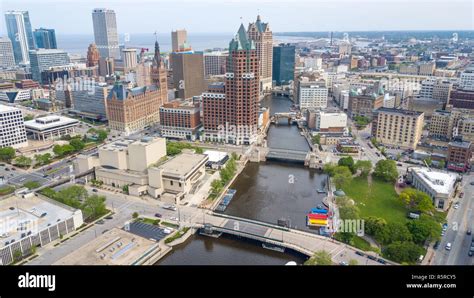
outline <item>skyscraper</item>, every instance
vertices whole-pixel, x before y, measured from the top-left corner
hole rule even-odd
[[[187,47],[187,31],[184,29],[180,30],[172,31],[171,35],[172,37],[172,51],[174,52],[178,52],[182,49],[188,48]]]
[[[249,38],[255,42],[256,49],[259,60],[260,86],[260,92],[266,92],[272,89],[272,72],[273,50],[273,36],[268,23],[262,23],[259,14],[257,17],[257,21],[249,24],[247,33],[248,33]]]
[[[100,55],[96,45],[93,43],[89,45],[87,53],[87,66],[90,67],[99,65],[99,63]]]
[[[31,65],[32,79],[44,84],[50,83],[42,79],[42,72],[54,66],[63,66],[69,64],[70,60],[68,55],[66,51],[55,49],[40,49],[36,50],[31,50],[29,53]]]
[[[128,72],[133,69],[137,66],[137,50],[133,48],[126,48],[122,50],[122,59],[124,64],[124,68],[126,72]]]
[[[171,53],[171,62],[173,73],[173,79],[174,87],[177,91],[177,97],[184,99],[188,99],[200,95],[205,91],[204,70],[203,55],[202,53],[184,52],[179,52],[175,53]]]
[[[273,47],[273,67],[272,76],[274,81],[276,81],[276,85],[281,86],[289,83],[294,80],[295,64],[295,47],[288,44],[280,44],[279,46]]]
[[[237,34],[232,40],[229,45],[229,57],[227,61],[225,80],[225,84],[220,92],[216,89],[202,94],[203,109],[204,139],[213,141],[230,143],[239,145],[242,144],[249,144],[255,142],[257,137],[258,119],[259,83],[259,62],[255,45],[253,41],[249,39],[243,25],[241,25]]]
[[[15,62],[12,44],[9,38],[7,37],[0,37],[0,68],[7,68],[15,66]]]
[[[8,35],[12,43],[14,54],[15,59],[16,63],[29,64],[29,50],[35,49],[35,45],[29,16],[28,11],[7,11],[5,14],[6,24]]]
[[[54,29],[39,28],[34,31],[34,37],[36,45],[37,48],[52,49],[57,49],[57,44],[56,40],[55,31]]]
[[[102,58],[110,58],[119,59],[120,57],[119,42],[117,30],[116,20],[116,16],[114,10],[107,9],[103,8],[98,8],[93,10],[92,15],[93,22],[95,43],[97,47]]]

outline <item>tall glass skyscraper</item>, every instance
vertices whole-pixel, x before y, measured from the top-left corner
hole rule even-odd
[[[37,48],[52,49],[57,49],[57,44],[56,40],[55,31],[54,29],[39,28],[34,31],[34,37],[36,45]]]
[[[92,14],[93,24],[95,43],[99,51],[101,58],[105,58],[110,57],[116,59],[120,59],[120,53],[119,44],[116,21],[116,16],[114,10],[106,9],[102,8],[98,8],[93,10]]]
[[[294,79],[295,63],[295,47],[288,44],[281,44],[278,46],[273,47],[273,72],[272,70],[273,81],[276,81],[276,85],[280,86],[288,84]]]
[[[15,61],[16,63],[29,64],[29,50],[35,49],[34,41],[31,24],[29,16],[28,11],[7,11],[5,14],[6,25],[8,34],[13,46]]]

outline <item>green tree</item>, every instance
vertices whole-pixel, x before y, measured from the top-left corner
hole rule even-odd
[[[439,160],[438,166],[440,169],[444,169],[446,165],[446,164],[445,160],[441,160],[440,162]]]
[[[39,187],[42,185],[38,182],[36,181],[28,181],[24,183],[23,186],[31,190],[32,189],[34,189]]]
[[[399,263],[406,262],[412,262],[410,263],[416,262],[419,257],[424,253],[424,249],[412,242],[408,241],[397,241],[390,244],[385,247],[383,251],[385,257],[389,259]]]
[[[56,199],[56,191],[53,189],[49,187],[45,187],[47,188],[44,188],[39,192],[43,195],[52,199]]]
[[[18,250],[15,250],[13,254],[13,258],[14,262],[17,262],[21,260],[23,256],[22,257],[22,253],[20,249],[16,249]]]
[[[330,253],[324,250],[323,250],[315,252],[315,253],[312,257],[305,262],[305,265],[331,265],[333,264],[332,259]]]
[[[372,169],[372,162],[369,160],[358,160],[355,164],[354,168],[355,168],[356,171],[360,171],[361,175],[361,176],[366,177],[370,174],[370,172]]]
[[[15,158],[16,154],[15,149],[14,149],[11,147],[3,147],[5,148],[0,148],[0,160],[5,162],[9,162],[13,159]]]
[[[317,134],[313,136],[312,139],[312,143],[315,144],[320,145],[320,140],[321,138],[319,134]]]
[[[82,140],[77,138],[73,138],[69,143],[74,149],[74,151],[79,151],[85,148],[85,144]]]
[[[108,211],[105,204],[106,199],[105,196],[99,196],[95,194],[86,198],[81,208],[85,214],[85,217],[95,219],[101,216],[106,214]]]
[[[199,154],[203,154],[204,152],[204,150],[200,147],[195,147],[195,153]]]
[[[333,176],[334,174],[334,170],[336,166],[335,164],[331,163],[328,163],[324,164],[323,168],[323,172],[329,175],[329,176]]]
[[[438,223],[429,216],[422,214],[419,219],[407,222],[407,227],[411,234],[415,243],[422,245],[427,240],[436,240],[440,238],[441,231],[442,229],[439,223]]]
[[[384,160],[379,160],[376,164],[374,171],[374,176],[378,177],[388,182],[394,182],[397,180],[398,176],[398,172],[397,170],[395,161],[391,160],[387,160],[383,159]]]
[[[97,137],[99,142],[103,142],[106,138],[107,139],[108,134],[107,131],[100,129],[98,130],[96,130]]]
[[[412,236],[406,225],[396,222],[391,222],[386,224],[382,230],[376,232],[375,236],[376,240],[384,244],[388,244],[392,243],[396,241],[412,241]]]
[[[365,223],[364,222],[365,232],[369,235],[375,235],[381,233],[385,227],[387,223],[386,223],[385,219],[376,217],[374,216],[370,216],[364,219]]]
[[[344,166],[348,167],[351,172],[354,173],[355,173],[355,164],[353,158],[350,156],[346,157],[340,158],[338,162],[338,166]]]
[[[47,153],[43,154],[36,154],[34,157],[36,164],[41,165],[45,165],[50,163],[52,159],[52,157],[50,153]]]
[[[20,167],[26,168],[30,167],[32,163],[32,159],[28,157],[21,155],[22,156],[18,156],[14,161],[15,165],[19,166]]]
[[[28,114],[24,116],[24,121],[29,121],[34,119],[34,115]]]
[[[132,215],[132,218],[136,219],[136,217],[137,219],[139,215],[138,212],[134,212]]]
[[[429,156],[428,158],[424,159],[424,162],[429,166],[433,165],[432,164],[432,160]]]
[[[56,156],[61,157],[65,154],[64,153],[63,146],[59,145],[55,145],[53,148],[53,151]]]
[[[430,197],[425,193],[415,189],[411,188],[407,188],[400,193],[399,198],[405,205],[408,210],[412,211],[429,212],[434,210],[434,206]]]
[[[124,185],[122,188],[122,190],[125,194],[129,194],[129,185]]]
[[[347,184],[351,182],[352,178],[352,174],[348,167],[344,166],[337,166],[336,168],[335,166],[333,173],[334,173],[332,179],[337,189],[340,189],[347,185]]]

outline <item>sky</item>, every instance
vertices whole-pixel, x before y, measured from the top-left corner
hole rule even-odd
[[[3,13],[9,10],[28,10],[33,28],[45,27],[55,29],[57,34],[93,34],[91,12],[93,8],[107,8],[115,10],[117,17],[117,25],[119,33],[141,33],[158,32],[167,33],[174,29],[186,28],[189,33],[225,33],[236,32],[241,22],[245,24],[255,20],[258,13],[264,22],[269,22],[272,32],[331,31],[412,30],[474,30],[474,6],[472,0],[352,0],[189,0],[110,0],[106,1],[76,0],[0,0],[0,9]],[[0,24],[0,35],[6,35],[4,19]]]

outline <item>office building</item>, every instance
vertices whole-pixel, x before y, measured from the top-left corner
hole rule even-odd
[[[189,99],[195,96],[200,96],[205,91],[204,70],[203,53],[183,52],[171,53],[170,57],[173,74],[173,79],[174,87],[177,91],[176,97],[183,99]]]
[[[306,83],[300,83],[299,86],[298,97],[298,101],[299,105],[302,110],[308,109],[327,108],[328,93],[328,89],[324,82],[308,82]]]
[[[428,78],[430,79],[423,80],[421,84],[421,88],[419,93],[419,97],[425,99],[430,99],[441,102],[446,103],[449,101],[450,95],[452,88],[452,83],[446,80],[432,78]]]
[[[172,45],[172,52],[179,52],[187,48],[187,31],[184,29],[181,30],[171,31]]]
[[[225,71],[226,61],[228,57],[228,52],[215,51],[213,52],[208,52],[203,54],[204,62],[204,73],[205,77],[207,77],[217,75],[221,75],[225,74]]]
[[[94,32],[95,43],[99,51],[101,58],[109,58],[120,59],[119,41],[118,37],[116,21],[116,15],[114,10],[109,9],[99,8],[92,11],[93,26]]]
[[[90,88],[81,90],[70,90],[58,91],[58,99],[64,97],[64,100],[66,107],[70,108],[70,112],[86,118],[100,121],[104,121],[106,118],[106,98],[111,87],[104,83],[98,83]],[[59,93],[64,93],[60,97]]]
[[[113,75],[115,72],[115,62],[114,58],[106,58],[100,57],[99,62],[99,75],[104,77]]]
[[[325,110],[315,110],[309,109],[306,114],[307,122],[309,128],[319,132],[343,133],[346,129],[347,125],[347,114],[342,112],[337,111]]]
[[[39,28],[39,29],[34,30],[34,37],[36,45],[36,48],[51,49],[57,49],[57,43],[54,29]]]
[[[447,165],[448,169],[457,171],[461,172],[465,172],[469,170],[471,165],[472,151],[472,142],[463,141],[462,140],[457,140],[453,141],[448,144]]]
[[[460,88],[463,90],[470,91],[474,91],[474,67],[470,67],[461,73],[460,78]]]
[[[32,79],[39,82],[43,84],[47,84],[49,82],[42,80],[42,72],[47,70],[51,67],[56,66],[61,66],[69,64],[70,60],[68,55],[65,51],[56,49],[38,49],[30,51],[30,62],[32,75]]]
[[[129,72],[131,70],[135,69],[138,63],[137,62],[137,50],[132,48],[127,48],[122,50],[122,58],[125,72]]]
[[[16,149],[28,146],[24,122],[23,115],[22,111],[20,109],[4,105],[0,105],[0,123],[3,125],[0,125],[0,147],[12,147]]]
[[[9,11],[5,12],[6,26],[9,38],[12,43],[14,54],[16,64],[29,64],[29,51],[35,49],[35,45],[34,40],[31,24],[28,11]]]
[[[416,149],[417,145],[421,138],[424,122],[424,114],[419,112],[399,109],[379,108],[374,113],[372,123],[372,135],[375,139],[383,144],[400,146],[400,148],[411,149]]]
[[[0,37],[0,68],[10,68],[15,66],[15,59],[12,45],[11,40],[7,37]]]
[[[99,66],[100,55],[97,46],[93,43],[88,46],[87,57],[87,65],[88,67]]]
[[[29,136],[34,139],[43,141],[47,140],[58,139],[62,136],[74,133],[75,129],[79,124],[78,120],[66,117],[53,115],[54,116],[48,116],[36,118],[32,120],[27,121],[24,123],[26,131]]]
[[[451,121],[451,112],[443,110],[437,110],[433,112],[430,120],[429,129],[429,136],[433,138],[446,140],[450,139],[451,134],[450,129],[452,130]]]
[[[273,47],[273,60],[272,75],[272,79],[277,86],[287,85],[294,80],[295,66],[295,46],[287,44],[281,44],[278,46]]]
[[[29,89],[22,89],[12,88],[10,89],[6,89],[0,90],[0,101],[11,103],[15,103],[28,100],[31,100],[31,90]]]
[[[359,90],[361,89],[356,90],[352,89],[349,93],[349,97],[348,110],[349,115],[353,120],[357,116],[362,116],[367,118],[372,119],[372,111],[379,108],[383,107],[384,95],[378,95],[375,93],[371,93],[367,90]]]
[[[256,22],[249,24],[247,32],[248,38],[254,42],[256,48],[257,54],[259,61],[259,71],[260,83],[259,90],[261,93],[270,91],[272,87],[272,79],[273,57],[273,36],[272,32],[268,23],[262,23],[261,18],[258,14]]]
[[[457,174],[434,170],[422,167],[409,168],[408,170],[407,180],[410,181],[413,187],[427,194],[432,200],[435,208],[445,211],[449,206],[450,200],[454,197],[456,186]]]
[[[191,104],[182,103],[176,100],[165,104],[160,108],[160,127],[161,135],[165,137],[190,140],[195,141],[198,134],[198,131],[201,126],[200,111],[199,106]]]
[[[202,94],[203,118],[203,122],[204,130],[203,139],[218,142],[223,142],[237,144],[249,144],[256,141],[258,129],[259,74],[259,60],[254,41],[248,38],[247,34],[243,25],[241,25],[238,32],[235,37],[229,44],[229,57],[226,68],[225,81],[224,85],[217,85],[213,88]]]

